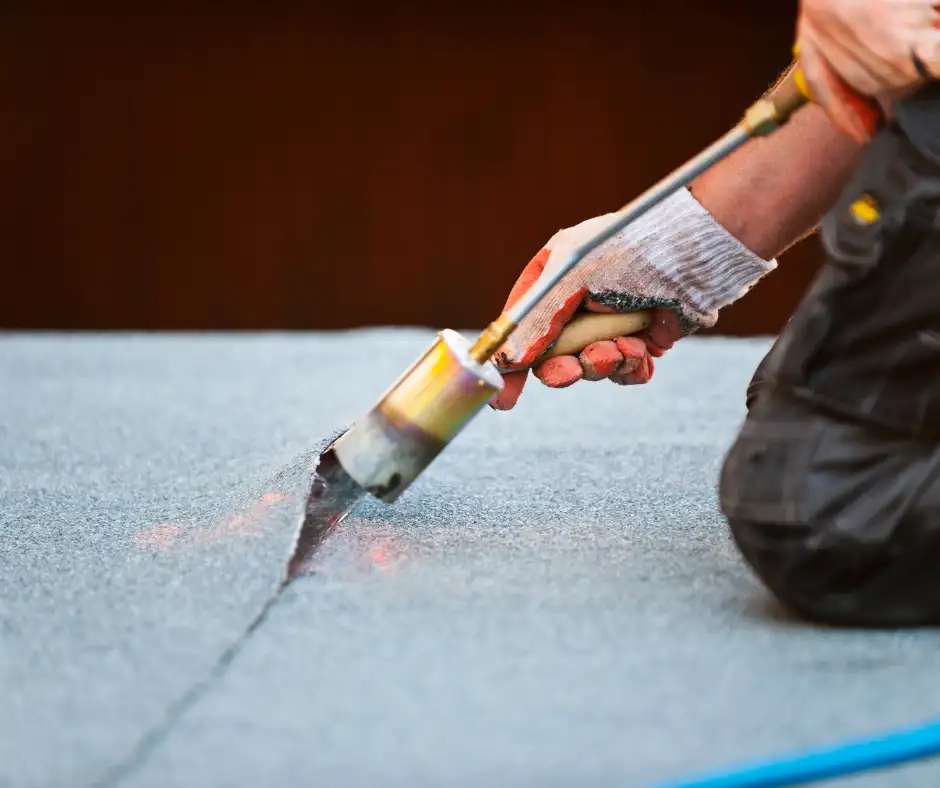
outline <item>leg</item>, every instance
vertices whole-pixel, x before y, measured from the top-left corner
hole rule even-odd
[[[825,623],[862,626],[940,625],[940,163],[911,142],[911,136],[895,124],[883,131],[870,145],[857,175],[822,226],[827,261],[796,313],[756,372],[748,391],[748,417],[721,470],[720,500],[740,552],[773,594],[798,614]],[[880,210],[875,220],[860,220],[850,207],[862,195],[874,195]],[[940,113],[931,127],[940,135]]]
[[[826,624],[864,626],[940,625],[940,447],[922,444],[820,410],[771,390],[755,405],[725,463],[721,480],[721,501],[737,547],[757,575],[783,604],[803,617]]]

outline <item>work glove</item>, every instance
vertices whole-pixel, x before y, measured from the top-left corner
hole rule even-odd
[[[758,280],[776,267],[776,260],[762,260],[722,227],[686,189],[680,189],[585,256],[521,322],[504,345],[494,354],[494,361],[503,373],[504,388],[490,404],[494,409],[508,410],[514,407],[525,385],[529,369],[545,386],[564,388],[580,380],[596,381],[606,379],[621,385],[646,384],[654,372],[654,359],[662,356],[679,338],[716,323],[719,309],[743,296]],[[581,310],[598,312],[652,310],[653,321],[641,334],[592,343],[577,356],[558,356],[534,365],[538,358],[551,346],[566,324]],[[511,291],[504,309],[512,306],[535,283],[565,261],[569,254],[618,218],[616,214],[606,214],[557,232],[523,270]]]
[[[937,0],[801,0],[797,28],[797,53],[814,101],[825,109],[834,123],[861,143],[869,140],[874,130],[870,121],[873,106],[880,107],[887,115],[892,101],[909,93],[930,78],[940,77],[940,13],[937,9]]]

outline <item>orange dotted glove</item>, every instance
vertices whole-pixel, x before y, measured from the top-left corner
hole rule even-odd
[[[661,357],[681,335],[678,317],[669,309],[656,309],[650,327],[640,334],[591,343],[576,356],[557,356],[532,367],[533,362],[549,348],[569,320],[580,310],[603,312],[616,311],[593,300],[583,288],[578,288],[560,309],[550,316],[544,333],[526,347],[517,360],[511,361],[507,351],[497,355],[497,362],[502,368],[519,367],[517,371],[504,372],[504,389],[492,404],[495,409],[509,410],[513,407],[521,394],[530,368],[537,379],[551,388],[565,388],[580,380],[596,381],[607,379],[619,385],[646,384],[653,376],[655,358]],[[513,306],[539,278],[551,256],[551,249],[543,248],[526,266],[510,293],[503,311]]]
[[[742,296],[755,282],[775,267],[775,261],[765,261],[747,249],[714,220],[685,188],[643,215],[583,258],[522,321],[493,359],[503,372],[504,388],[490,405],[497,410],[513,409],[524,388],[529,370],[546,386],[563,389],[581,380],[597,381],[606,379],[620,385],[646,384],[653,376],[655,363],[679,338],[716,322],[718,309]],[[550,347],[568,322],[581,310],[598,312],[651,310],[654,316],[650,326],[638,335],[594,342],[576,356],[558,356],[539,364],[534,363]],[[554,266],[560,266],[572,251],[589,240],[617,217],[612,214],[597,217],[556,233],[525,268],[507,297],[507,309],[543,276],[550,275]]]

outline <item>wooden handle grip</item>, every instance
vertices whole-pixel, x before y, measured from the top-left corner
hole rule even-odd
[[[557,356],[566,355],[576,355],[586,347],[594,342],[635,334],[649,326],[652,320],[652,313],[647,310],[627,313],[583,313],[572,319],[564,328],[552,347],[536,360],[536,364]]]

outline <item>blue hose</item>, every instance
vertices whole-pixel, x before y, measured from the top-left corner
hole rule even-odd
[[[748,765],[657,786],[655,788],[775,788],[804,784],[897,765],[916,760],[940,755],[940,719],[925,724],[868,739],[857,740],[770,761]]]

